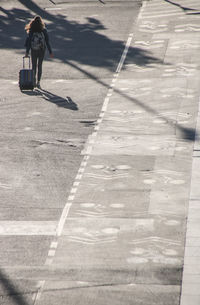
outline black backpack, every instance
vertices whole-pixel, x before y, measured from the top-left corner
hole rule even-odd
[[[45,37],[43,32],[34,32],[32,36],[31,43],[31,49],[34,50],[40,50],[45,48]]]

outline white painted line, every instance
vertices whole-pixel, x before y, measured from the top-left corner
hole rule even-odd
[[[83,173],[85,169],[81,167],[80,169],[79,167],[78,173]]]
[[[62,233],[66,219],[68,216],[69,211],[72,204],[72,203],[67,202],[64,208],[60,219],[57,227],[56,234],[59,237]]]
[[[77,192],[77,188],[72,188],[70,193],[73,194],[75,194]]]
[[[100,118],[97,120],[97,124],[100,124],[102,122],[102,118]]]
[[[88,146],[87,151],[86,149],[86,154],[89,155],[91,154],[92,150],[92,146]]]
[[[97,135],[98,134],[95,130],[92,134],[92,138],[94,139]]]
[[[38,301],[41,296],[42,291],[45,283],[45,281],[40,281],[39,284],[41,285],[37,288],[39,288],[38,292],[35,296],[34,305],[35,305],[37,301]]]
[[[54,249],[50,249],[48,253],[49,258],[50,257],[53,257],[55,255],[55,251],[57,250]]]
[[[138,20],[140,20],[142,17],[143,12],[147,5],[147,1],[144,1],[142,4],[142,6],[138,16]]]
[[[109,101],[109,97],[106,97],[104,101],[103,108],[102,106],[102,110],[104,113],[107,109],[107,106]]]
[[[51,244],[50,248],[52,248],[56,249],[58,245],[58,242],[57,241],[53,241]]]
[[[127,42],[125,46],[125,48],[120,61],[116,71],[118,73],[120,73],[121,70],[125,60],[130,46],[132,41],[133,35],[132,33],[130,34],[129,35]]]
[[[74,179],[77,180],[81,180],[82,178],[82,174],[77,174],[76,178]]]
[[[32,299],[34,302],[35,304],[35,300],[37,296],[37,293],[35,293],[32,295]]]
[[[75,197],[74,195],[70,195],[68,198],[68,201],[73,201]]]

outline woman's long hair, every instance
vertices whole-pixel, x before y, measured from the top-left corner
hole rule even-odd
[[[42,32],[44,30],[45,26],[45,25],[41,17],[40,16],[36,16],[35,18],[30,21],[30,23],[28,23],[25,27],[26,32],[29,33],[30,31],[33,32]]]

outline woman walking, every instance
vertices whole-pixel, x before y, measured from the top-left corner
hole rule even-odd
[[[49,37],[43,21],[41,17],[40,16],[36,16],[30,23],[25,26],[25,29],[28,35],[25,45],[26,49],[26,53],[25,56],[27,57],[29,54],[30,49],[31,49],[32,69],[33,69],[34,77],[34,85],[40,88],[40,82],[42,74],[42,65],[45,53],[47,47],[51,58],[53,58],[53,55],[51,47],[49,41]],[[36,81],[36,70],[37,72],[37,84]]]

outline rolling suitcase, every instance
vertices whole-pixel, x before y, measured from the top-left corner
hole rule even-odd
[[[30,56],[28,57],[29,61],[29,69],[25,69],[25,55],[23,58],[23,68],[19,73],[19,86],[21,91],[24,90],[33,90],[34,88],[34,81],[33,70],[31,69],[31,65]]]

